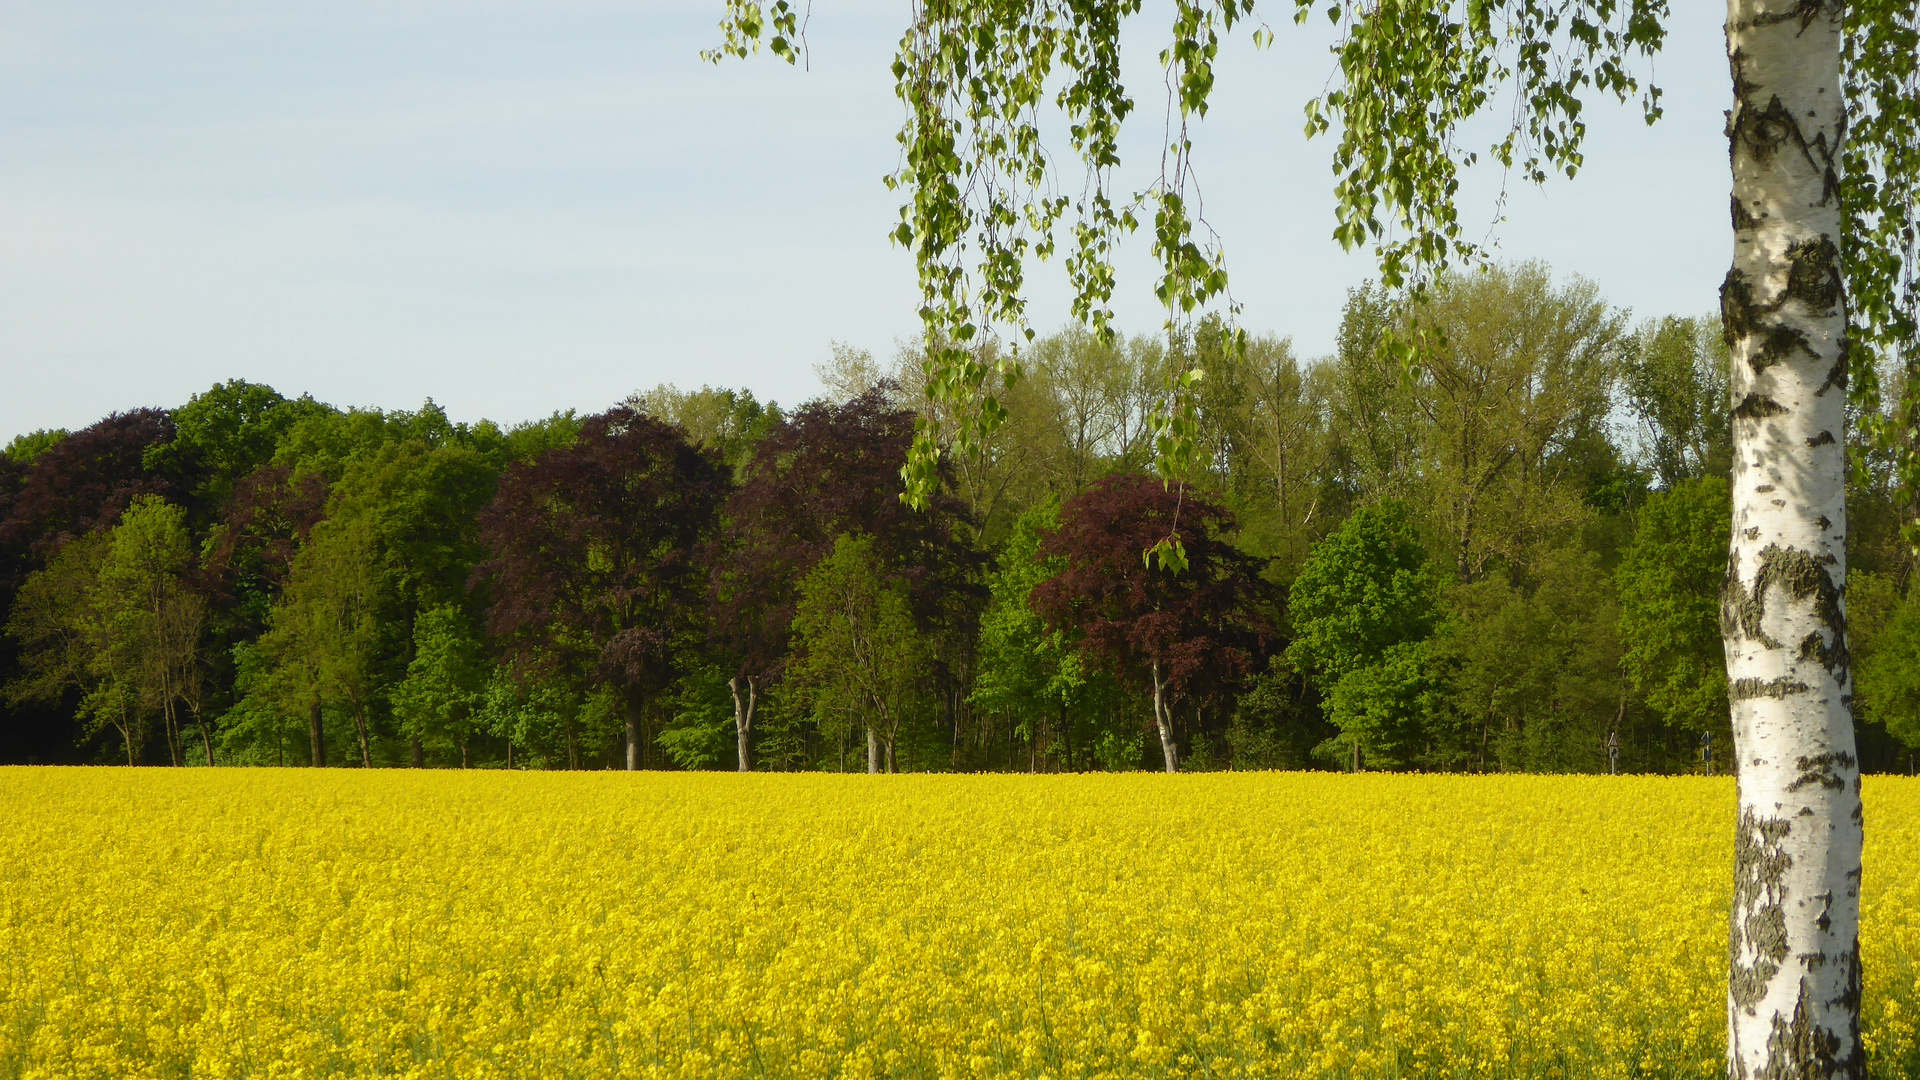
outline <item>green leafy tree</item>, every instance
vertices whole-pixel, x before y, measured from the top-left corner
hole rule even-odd
[[[182,713],[192,715],[200,729],[209,765],[213,760],[211,734],[201,720],[205,688],[202,650],[206,603],[190,584],[196,563],[183,509],[151,494],[135,496],[113,529],[70,542],[22,587],[9,619],[8,632],[23,645],[23,675],[8,685],[8,698],[18,701],[61,702],[70,691],[78,693],[76,712],[90,733],[110,727],[119,732],[128,764],[137,762],[153,720],[160,720],[171,764],[182,765]]]
[[[455,604],[442,604],[424,611],[414,623],[413,656],[404,679],[391,692],[392,711],[400,733],[420,746],[457,748],[462,769],[470,765],[470,740],[484,729],[482,715],[487,681],[493,669],[484,645],[468,616]]]
[[[1626,646],[1623,661],[1630,684],[1666,722],[1685,732],[1729,737],[1728,683],[1723,653],[1719,589],[1727,574],[1726,523],[1730,508],[1730,484],[1718,476],[1677,482],[1670,490],[1653,493],[1638,514],[1634,536],[1616,573],[1620,610],[1620,635]]]
[[[1067,561],[1062,555],[1043,557],[1040,553],[1045,536],[1059,529],[1059,505],[1049,500],[1027,511],[1015,523],[989,583],[991,600],[981,622],[979,655],[971,701],[980,710],[1010,718],[1015,733],[1030,745],[1056,739],[1071,769],[1079,755],[1092,759],[1092,748],[1103,732],[1090,705],[1099,706],[1117,696],[1117,688],[1108,674],[1089,667],[1076,645],[1062,630],[1050,629],[1030,605],[1035,587],[1066,569]]]
[[[303,418],[316,418],[334,411],[308,397],[289,400],[269,386],[233,379],[193,396],[187,404],[170,412],[175,429],[175,439],[149,448],[143,461],[149,470],[190,478],[190,494],[198,516],[212,511],[229,498],[237,481],[272,458],[288,429]]]
[[[593,728],[591,711],[591,690],[562,665],[540,662],[537,656],[524,661],[525,668],[516,671],[512,657],[495,667],[487,683],[480,714],[485,731],[506,741],[508,768],[522,767],[579,769],[587,755],[605,749]]]
[[[1910,583],[1903,599],[1894,578],[1886,575],[1855,573],[1850,580],[1849,594],[1851,623],[1855,627],[1857,710],[1863,721],[1877,723],[1911,751],[1920,751],[1920,591]]]
[[[915,622],[905,582],[885,575],[870,538],[842,533],[830,553],[801,582],[792,626],[797,651],[787,673],[788,692],[802,702],[826,739],[841,744],[855,732],[865,732],[868,773],[895,772],[900,734],[927,713],[931,703],[926,684],[928,649]]]
[[[208,765],[213,764],[212,736],[203,719],[205,687],[202,641],[206,626],[207,601],[191,585],[197,562],[184,509],[152,495],[135,497],[112,532],[89,605],[95,635],[93,665],[102,677],[97,706],[92,695],[82,701],[82,713],[98,708],[117,714],[130,710],[160,717],[172,765],[185,764],[181,742],[184,717],[190,716],[201,735]]]
[[[99,572],[111,541],[102,531],[75,539],[60,547],[43,568],[28,576],[16,595],[9,614],[7,632],[20,648],[19,671],[5,686],[6,700],[15,707],[29,703],[60,704],[72,694],[86,700],[98,692],[103,682],[93,663],[97,648],[96,621],[92,608]],[[90,736],[110,725],[120,733],[127,763],[132,765],[145,742],[145,719],[133,711],[98,712],[88,713],[83,731]]]
[[[662,383],[650,391],[629,396],[626,404],[636,411],[682,428],[695,445],[713,452],[734,471],[736,478],[743,473],[757,446],[783,418],[777,404],[759,402],[750,390],[707,387],[687,392]]]
[[[1436,626],[1443,578],[1421,544],[1405,508],[1396,502],[1361,508],[1338,529],[1316,545],[1291,589],[1290,614],[1295,637],[1287,652],[1288,661],[1322,687],[1328,720],[1339,728],[1356,770],[1367,758],[1388,766],[1409,763],[1425,741],[1427,713],[1437,693],[1425,642]]]
[[[688,660],[681,663],[683,674],[661,701],[668,719],[655,740],[675,763],[684,769],[710,769],[731,761],[737,767],[738,741],[732,737],[736,718],[726,670],[715,663]]]
[[[40,429],[14,436],[0,452],[0,456],[23,468],[31,466],[45,451],[66,438],[69,433],[64,429]]]
[[[321,523],[295,558],[291,576],[257,646],[267,672],[256,681],[257,707],[305,708],[313,741],[312,762],[324,765],[322,718],[325,707],[337,706],[352,720],[362,767],[373,767],[374,725],[392,679],[393,621],[382,612],[394,602],[389,582],[382,575],[373,525],[363,518]]]
[[[1619,721],[1622,707],[1621,652],[1617,595],[1595,552],[1576,546],[1543,552],[1523,579],[1499,571],[1449,593],[1447,614],[1431,641],[1432,654],[1447,677],[1449,705],[1432,726],[1429,759],[1436,764],[1508,771],[1564,772],[1604,770],[1606,740]]]
[[[1670,490],[1683,481],[1704,476],[1725,476],[1731,467],[1731,419],[1727,413],[1729,362],[1724,337],[1716,319],[1666,317],[1641,326],[1621,379],[1629,409],[1642,426],[1646,459],[1661,487]]]

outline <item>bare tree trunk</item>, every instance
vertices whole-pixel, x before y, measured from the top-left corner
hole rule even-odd
[[[420,739],[415,736],[410,738],[410,745],[411,767],[417,769],[424,768],[424,748]]]
[[[741,678],[737,676],[728,682],[735,706],[738,772],[751,772],[750,737],[757,700],[756,688],[752,677],[745,678],[746,695],[743,700],[740,690]]]
[[[630,693],[626,704],[625,715],[625,771],[638,771],[641,763],[640,704],[636,696]]]
[[[1729,0],[1727,35],[1735,101],[1729,119],[1735,257],[1722,291],[1724,329],[1732,357],[1734,521],[1722,612],[1739,792],[1730,946],[1728,1070],[1735,1079],[1822,1080],[1865,1076],[1858,1026],[1861,980],[1858,933],[1862,822],[1845,615],[1845,459],[1846,313],[1840,266],[1841,216],[1838,187],[1844,116],[1839,63],[1843,4],[1837,0]]]
[[[463,739],[460,744],[461,758],[461,768],[464,770],[469,768],[469,753],[468,742]]]
[[[867,773],[872,774],[878,774],[880,770],[880,758],[878,738],[875,729],[870,726],[867,729]]]
[[[322,705],[316,697],[312,702],[309,717],[310,753],[310,766],[315,767],[325,767],[325,756]]]
[[[209,726],[197,707],[194,711],[196,724],[202,737],[208,767],[213,767],[215,763],[213,748],[211,742]]]
[[[163,733],[169,753],[169,765],[177,768],[183,766],[181,743],[176,717],[176,703],[164,679],[162,679],[161,704],[163,723]]]
[[[367,722],[364,711],[358,702],[353,702],[353,715],[362,755],[363,768],[371,769],[370,739]]]
[[[1165,699],[1165,689],[1160,662],[1156,659],[1152,662],[1151,671],[1153,686],[1153,705],[1156,725],[1163,751],[1165,772],[1172,773],[1177,771],[1178,753],[1172,729],[1170,708]]]

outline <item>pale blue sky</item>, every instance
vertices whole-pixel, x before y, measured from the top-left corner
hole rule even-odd
[[[337,403],[413,407],[430,395],[460,419],[520,420],[568,407],[590,412],[654,383],[741,385],[791,404],[819,390],[812,370],[836,339],[883,354],[916,329],[912,262],[886,240],[897,202],[879,181],[895,164],[898,112],[888,67],[907,5],[866,0],[819,0],[812,15],[810,72],[762,59],[711,67],[696,54],[715,40],[719,0],[463,2],[448,0],[188,0],[159,6],[88,0],[0,0],[0,442],[34,427],[80,427],[113,409],[178,404],[216,380],[239,376]],[[1715,5],[1683,3],[1659,69],[1670,116],[1650,131],[1630,109],[1597,113],[1587,169],[1575,182],[1515,191],[1499,235],[1505,253],[1585,275],[1637,315],[1709,311],[1730,253],[1723,116],[1728,81]],[[1345,290],[1370,275],[1371,261],[1331,243],[1330,143],[1301,138],[1300,107],[1330,73],[1321,30],[1293,27],[1290,4],[1269,6],[1278,44],[1261,53],[1238,41],[1222,60],[1213,111],[1198,131],[1200,174],[1249,330],[1293,336],[1303,356],[1330,350]],[[1134,30],[1130,80],[1141,108],[1127,151],[1138,181],[1156,167],[1163,101],[1153,34],[1166,15],[1152,2]],[[1158,327],[1144,237],[1124,258],[1120,319],[1133,332]],[[1067,317],[1057,264],[1036,267],[1034,324],[1046,330]],[[1468,220],[1486,220],[1490,179],[1473,187]]]

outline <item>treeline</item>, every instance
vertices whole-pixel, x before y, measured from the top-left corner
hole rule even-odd
[[[1528,265],[1450,279],[1420,313],[1421,364],[1410,371],[1382,345],[1415,332],[1405,311],[1373,289],[1350,295],[1334,357],[1302,364],[1284,340],[1256,339],[1236,350],[1208,323],[1174,349],[1144,337],[1106,345],[1076,329],[1034,343],[986,452],[948,463],[943,491],[925,513],[901,505],[899,472],[917,420],[912,350],[888,364],[843,348],[824,371],[831,395],[788,412],[745,391],[659,388],[585,419],[568,413],[516,427],[455,424],[431,402],[415,413],[338,408],[234,380],[175,408],[117,414],[81,431],[23,435],[0,453],[0,757],[12,762],[574,768],[989,770],[1356,768],[1481,771],[1600,771],[1725,770],[1731,744],[1718,621],[1729,517],[1727,365],[1716,320],[1668,317],[1634,325],[1587,284]],[[1920,600],[1885,471],[1866,455],[1851,490],[1850,606],[1863,766],[1906,773],[1920,744]],[[1150,479],[1151,427],[1173,371],[1199,363],[1199,455],[1185,485]],[[1142,556],[1169,535],[1181,539],[1178,573]]]

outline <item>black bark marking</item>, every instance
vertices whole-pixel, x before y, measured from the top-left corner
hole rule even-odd
[[[1806,440],[1807,446],[1814,447],[1833,444],[1836,441],[1833,434],[1830,430],[1823,430],[1819,435]]]
[[[1842,1038],[1817,1023],[1813,1016],[1812,991],[1809,980],[1802,977],[1791,1021],[1775,1014],[1767,1043],[1766,1063],[1753,1080],[1865,1080],[1865,1062],[1859,1048],[1856,1025],[1843,1055]]]
[[[1843,1007],[1851,1014],[1857,1018],[1862,993],[1863,975],[1857,938],[1840,959],[1846,966],[1846,975],[1843,981],[1841,995],[1834,1003]],[[1853,1044],[1858,1045],[1857,1019],[1851,1033]]]
[[[1751,700],[1761,698],[1782,699],[1793,694],[1804,693],[1812,689],[1809,685],[1785,676],[1767,680],[1744,678],[1733,681],[1729,686],[1729,698],[1733,701]]]
[[[1789,784],[1786,791],[1793,792],[1814,784],[1830,790],[1840,791],[1845,789],[1846,783],[1839,770],[1852,770],[1858,765],[1853,755],[1843,752],[1829,752],[1807,757],[1796,758],[1796,767],[1799,771],[1797,778]],[[1831,894],[1826,894],[1826,903],[1831,906]],[[1823,914],[1822,921],[1830,921]]]
[[[1831,530],[1832,523],[1830,519],[1824,515],[1818,518],[1816,523],[1822,532]]]
[[[1759,219],[1754,217],[1736,195],[1730,199],[1732,226],[1735,231],[1745,231],[1756,227],[1759,223]]]
[[[1844,333],[1840,340],[1839,354],[1831,366],[1822,384],[1815,392],[1815,397],[1822,396],[1830,389],[1837,386],[1843,389],[1847,386],[1849,375],[1848,371],[1850,344]]]
[[[1755,488],[1756,493],[1768,493],[1772,492],[1776,489],[1775,485],[1769,484],[1765,485],[1761,485]]]
[[[1850,671],[1850,653],[1844,641],[1837,639],[1830,645],[1820,632],[1816,631],[1805,635],[1800,644],[1798,658],[1803,661],[1813,660],[1840,679],[1844,679],[1844,672]]]
[[[1757,323],[1758,306],[1753,299],[1752,286],[1745,272],[1736,267],[1729,270],[1721,288],[1721,301],[1723,324],[1723,337],[1730,350],[1736,347],[1740,341],[1752,334]]]
[[[1743,535],[1748,541],[1756,540],[1760,536],[1761,530],[1756,525],[1745,530]]]
[[[1788,249],[1787,257],[1790,263],[1786,296],[1800,301],[1810,314],[1831,315],[1844,296],[1840,265],[1840,254],[1832,239],[1824,235],[1816,240],[1794,242]]]
[[[1834,646],[1823,646],[1822,661],[1842,686],[1846,685],[1851,660],[1845,648],[1845,619],[1841,607],[1842,590],[1835,585],[1821,560],[1802,550],[1770,544],[1759,554],[1760,564],[1750,588],[1740,582],[1737,554],[1731,557],[1723,589],[1721,624],[1724,637],[1742,636],[1771,648],[1781,648],[1781,643],[1765,633],[1762,625],[1765,612],[1765,596],[1770,586],[1782,586],[1792,601],[1814,600],[1814,618],[1828,633]],[[1824,562],[1832,563],[1830,555]]]
[[[1723,336],[1730,350],[1735,350],[1743,340],[1754,337],[1760,339],[1749,355],[1749,366],[1756,375],[1773,364],[1787,359],[1799,350],[1817,358],[1818,354],[1800,330],[1774,321],[1770,318],[1784,303],[1788,296],[1784,294],[1772,304],[1762,304],[1754,299],[1752,282],[1743,271],[1736,268],[1729,271],[1721,289]]]
[[[1786,414],[1789,410],[1770,397],[1761,394],[1749,393],[1733,411],[1732,416],[1737,419],[1760,420]]]
[[[1786,12],[1768,12],[1757,14],[1748,26],[1762,28],[1796,20],[1800,21],[1800,32],[1804,33],[1830,6],[1834,11],[1833,18],[1839,18],[1840,6],[1828,0],[1801,0]]]
[[[1743,810],[1736,831],[1735,881],[1729,940],[1730,998],[1751,1016],[1789,952],[1784,913],[1784,879],[1793,859],[1781,846],[1791,832],[1791,824],[1783,818],[1760,818],[1750,807]],[[1753,956],[1752,964],[1741,963],[1749,951]]]
[[[1768,166],[1777,152],[1790,144],[1797,145],[1805,154],[1807,145],[1797,120],[1776,95],[1771,96],[1765,108],[1756,108],[1747,100],[1746,87],[1737,83],[1738,91],[1733,123],[1736,146],[1744,144],[1755,162],[1763,167]]]
[[[1807,139],[1797,119],[1777,95],[1771,95],[1765,108],[1756,108],[1753,102],[1754,93],[1762,87],[1743,76],[1747,53],[1738,47],[1730,56],[1734,85],[1735,107],[1727,116],[1730,162],[1737,160],[1739,147],[1744,144],[1755,163],[1763,168],[1769,166],[1776,152],[1788,143],[1799,149],[1809,165],[1821,172],[1823,179],[1822,206],[1839,195],[1838,175],[1834,167],[1835,145],[1830,145],[1825,132],[1818,132],[1811,141]],[[1783,21],[1793,16],[1776,15],[1764,17],[1773,21]],[[1802,0],[1802,6],[1818,0]],[[1772,25],[1757,20],[1753,25]]]

